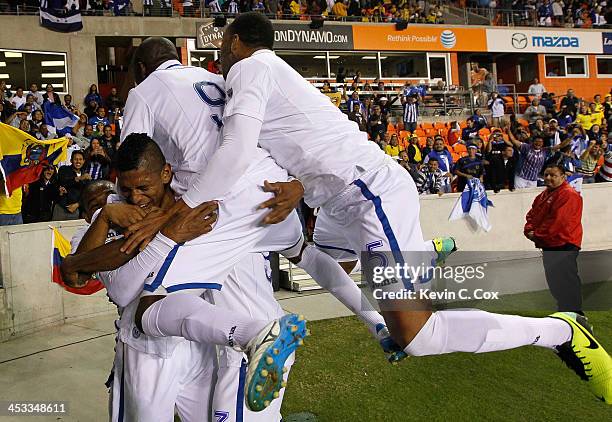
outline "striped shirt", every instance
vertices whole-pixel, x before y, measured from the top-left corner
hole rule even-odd
[[[520,170],[518,176],[526,180],[532,181],[536,181],[544,165],[547,154],[546,149],[534,150],[531,144],[523,143],[519,149],[522,160],[522,165]]]
[[[418,103],[414,102],[416,103],[405,103],[404,105],[403,120],[405,122],[412,123],[417,122],[418,116]]]
[[[229,4],[227,10],[229,14],[237,14],[239,13],[239,9],[238,4],[237,2],[232,0]]]
[[[599,171],[599,173],[600,177],[609,182],[612,182],[612,151],[608,151],[605,155],[604,163],[602,165]]]

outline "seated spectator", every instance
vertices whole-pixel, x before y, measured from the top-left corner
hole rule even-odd
[[[36,136],[37,130],[33,130],[31,122],[26,119],[22,119],[24,120],[19,121],[19,125],[18,129],[33,136]]]
[[[483,163],[481,158],[477,157],[478,147],[477,145],[472,144],[467,146],[468,156],[460,158],[454,166],[454,174],[458,176],[457,183],[457,191],[462,192],[466,185],[468,179],[478,178],[482,181],[483,180],[484,168]]]
[[[574,117],[568,110],[567,105],[562,105],[560,110],[557,114],[557,119],[560,127],[565,129],[566,128],[574,122]]]
[[[47,83],[46,88],[46,92],[43,96],[43,102],[48,101],[57,105],[60,106],[62,105],[58,94],[55,93],[52,85]]]
[[[581,101],[575,95],[573,89],[568,89],[566,96],[562,99],[561,104],[561,108],[566,107],[566,111],[574,117],[576,116],[578,110],[578,106]]]
[[[117,149],[117,145],[119,144],[119,137],[112,134],[112,127],[109,125],[105,125],[103,131],[103,136],[99,140],[101,145],[106,151],[108,155],[112,160]]]
[[[533,95],[534,95],[538,98],[541,97],[544,92],[546,92],[546,87],[545,89],[544,85],[539,82],[538,78],[534,78],[533,83],[529,86],[528,90],[528,94]]]
[[[591,128],[587,133],[589,139],[592,140],[599,142],[601,141],[602,134],[601,128],[598,124],[594,124]]]
[[[571,131],[568,139],[570,139],[571,150],[575,157],[580,157],[584,151],[588,148],[589,143],[589,139],[585,131],[579,126],[574,126]]]
[[[90,105],[92,101],[95,101],[98,106],[103,106],[103,102],[101,97],[98,92],[97,85],[93,84],[89,87],[89,92],[84,99],[84,104],[86,105]]]
[[[556,106],[554,97],[554,93],[545,93],[547,92],[543,93],[541,98],[540,103],[546,109],[547,115],[552,117],[555,116],[555,112]]]
[[[482,115],[482,111],[478,108],[477,107],[474,111],[474,115],[471,116],[472,119],[474,123],[474,128],[478,131],[483,128],[487,127],[487,123],[486,118]]]
[[[587,148],[580,157],[581,165],[577,172],[583,175],[583,183],[587,184],[591,183],[595,183],[595,170],[600,159],[603,154],[599,144],[595,140],[591,140]]]
[[[53,221],[72,220],[79,219],[79,201],[82,190],[86,183],[91,180],[90,174],[84,171],[85,157],[83,151],[77,150],[72,153],[71,162],[71,166],[61,166],[58,172],[58,177],[59,193],[60,197],[53,211]]]
[[[91,118],[95,117],[97,115],[97,111],[99,107],[98,103],[94,100],[90,101],[86,107],[85,106],[84,112],[88,117],[88,119]]]
[[[408,139],[409,143],[406,149],[406,153],[408,158],[409,163],[414,164],[418,164],[422,162],[422,154],[418,144],[418,137],[415,135],[411,135]]]
[[[462,130],[461,136],[461,140],[467,144],[470,140],[478,136],[478,130],[479,130],[476,126],[474,122],[473,117],[469,117],[466,121],[467,126]]]
[[[567,133],[565,129],[561,127],[556,119],[550,119],[548,125],[548,134],[550,137],[550,145],[546,146],[553,146],[558,145],[561,141],[567,137]]]
[[[17,109],[20,111],[25,111],[26,107],[29,106],[30,108],[30,112],[37,110],[40,110],[40,106],[36,103],[34,95],[33,95],[29,93],[26,96],[26,100],[24,104],[20,107]]]
[[[422,154],[421,154],[423,158],[429,155],[430,152],[433,151],[434,144],[434,140],[433,137],[428,137],[426,138],[425,147],[424,146],[422,150]]]
[[[24,198],[22,212],[24,223],[31,223],[51,221],[52,217],[53,209],[55,203],[59,197],[59,188],[56,175],[55,167],[51,165],[47,165],[41,173],[39,180],[30,184]]]
[[[593,102],[589,104],[591,119],[590,124],[591,122],[591,129],[593,125],[596,125],[600,126],[603,124],[604,120],[604,116],[603,109],[598,109],[596,103]]]
[[[94,126],[99,125],[97,124],[101,123],[105,126],[110,124],[110,122],[106,116],[106,109],[103,107],[98,107],[97,111],[96,112],[96,116],[89,118],[88,122]]]
[[[524,116],[528,121],[530,125],[535,124],[536,120],[541,119],[546,119],[547,115],[546,110],[540,103],[538,98],[533,99],[531,104],[525,111]]]
[[[19,110],[26,102],[26,95],[24,95],[24,92],[23,87],[19,86],[16,90],[16,93],[11,97],[10,102],[12,106],[15,110]]]
[[[574,123],[579,126],[585,131],[590,130],[593,124],[592,120],[591,112],[589,108],[584,104],[580,106],[579,112],[576,116]]]
[[[501,153],[489,153],[488,160],[487,182],[488,188],[493,189],[495,193],[499,192],[502,189],[508,189],[512,192],[515,188],[514,182],[517,163],[517,159],[514,153],[514,148],[509,145],[505,145]]]
[[[74,114],[78,114],[78,110],[76,106],[72,102],[72,97],[69,93],[64,96],[64,105],[63,107],[68,111]]]
[[[367,123],[365,118],[361,112],[361,105],[357,103],[354,103],[351,111],[348,116],[349,120],[354,121],[359,126],[359,130],[365,132],[367,131]]]

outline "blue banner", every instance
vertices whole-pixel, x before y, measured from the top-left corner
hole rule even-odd
[[[602,32],[603,44],[603,53],[606,54],[612,54],[612,32],[604,32],[603,34]]]

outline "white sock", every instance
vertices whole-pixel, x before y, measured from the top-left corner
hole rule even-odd
[[[528,345],[533,345],[548,348],[553,348],[570,340],[571,336],[571,328],[567,323],[561,320],[550,318],[531,318],[512,315],[496,314],[483,311],[471,310],[457,310],[439,311],[434,313],[411,342],[404,350],[407,354],[417,356],[442,354],[456,352],[466,352],[481,353],[511,349]]]
[[[373,307],[356,284],[346,273],[338,263],[330,256],[319,250],[316,247],[308,245],[302,252],[302,258],[298,265],[306,271],[319,285],[327,290],[365,323],[372,335],[376,336],[376,324],[385,324],[384,318]]]
[[[179,336],[192,341],[233,347],[237,345],[244,348],[250,340],[255,337],[270,321],[255,320],[249,316],[217,306],[210,304],[200,297],[188,294],[171,294],[151,305],[144,313],[142,319],[142,324],[145,334],[157,337],[170,336]]]

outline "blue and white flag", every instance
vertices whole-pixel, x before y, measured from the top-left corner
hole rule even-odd
[[[478,178],[472,178],[467,181],[466,187],[457,201],[449,217],[449,221],[469,217],[480,227],[487,232],[491,230],[491,225],[488,218],[487,212],[487,208],[494,205],[487,197],[486,191]]]
[[[82,18],[79,7],[78,1],[70,0],[40,0],[40,24],[44,27],[59,32],[73,32],[81,30],[83,27]]]
[[[53,126],[55,129],[58,136],[61,137],[68,133],[72,133],[72,128],[75,126],[79,119],[78,117],[71,113],[61,106],[47,101],[43,102],[43,111],[45,119],[45,123],[49,126]]]

